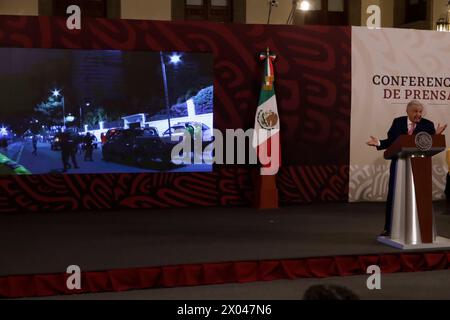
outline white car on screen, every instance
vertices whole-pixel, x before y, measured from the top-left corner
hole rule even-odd
[[[163,137],[168,137],[170,136],[175,137],[179,137],[179,140],[181,140],[186,130],[189,131],[193,130],[194,132],[194,137],[196,132],[201,129],[202,133],[202,141],[204,142],[211,141],[212,139],[212,130],[206,125],[202,123],[194,122],[181,122],[183,123],[178,123],[174,125],[173,125],[163,133]]]

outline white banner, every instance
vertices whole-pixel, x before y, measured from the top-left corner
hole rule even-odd
[[[352,32],[352,103],[351,126],[350,175],[349,199],[351,202],[360,201],[385,201],[387,194],[390,162],[383,159],[383,152],[365,145],[371,135],[384,140],[394,118],[406,115],[406,104],[412,100],[418,100],[425,105],[425,118],[434,122],[436,128],[439,123],[450,123],[450,34],[443,32],[402,29],[382,29],[370,30],[364,27],[353,27]],[[445,152],[433,157],[433,199],[444,199],[445,178],[447,171]],[[450,137],[450,132],[448,128],[445,133]]]

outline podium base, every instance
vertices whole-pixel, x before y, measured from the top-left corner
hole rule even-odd
[[[437,236],[435,242],[433,243],[410,244],[406,244],[401,241],[396,239],[392,239],[388,237],[383,237],[381,236],[377,238],[378,243],[379,242],[392,247],[403,250],[412,250],[435,249],[450,249],[450,239],[445,238]]]

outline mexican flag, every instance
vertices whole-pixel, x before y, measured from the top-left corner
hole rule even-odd
[[[254,131],[253,142],[253,147],[257,150],[258,158],[262,166],[261,171],[261,175],[275,175],[278,171],[280,164],[281,157],[280,146],[280,124],[277,106],[276,96],[274,88],[274,71],[273,62],[277,57],[269,51],[269,47],[265,52],[259,55],[260,60],[264,61],[264,77],[261,90],[258,107],[256,111]]]

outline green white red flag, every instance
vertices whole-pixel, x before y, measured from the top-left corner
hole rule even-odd
[[[281,162],[280,141],[280,123],[274,86],[275,77],[274,72],[274,63],[276,56],[268,49],[259,55],[259,59],[264,61],[264,77],[261,90],[258,107],[256,111],[253,141],[253,147],[257,149],[258,158],[262,166],[261,171],[261,175],[275,175],[278,171]]]

